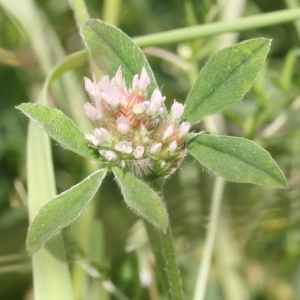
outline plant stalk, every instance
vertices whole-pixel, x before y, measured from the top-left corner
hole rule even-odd
[[[157,260],[157,264],[161,278],[163,286],[168,292],[170,299],[175,300],[180,300],[184,299],[181,281],[180,274],[177,264],[175,254],[171,229],[169,224],[167,228],[165,233],[153,227],[152,225],[145,221],[145,225],[153,251],[155,254]]]
[[[84,0],[70,0],[69,2],[71,7],[74,11],[74,14],[77,25],[79,27],[86,21],[90,18],[86,5]]]
[[[300,8],[296,8],[292,9],[289,9],[268,13],[247,17],[236,20],[230,21],[219,22],[208,24],[187,27],[143,36],[137,37],[133,39],[140,47],[146,47],[150,46],[184,42],[187,41],[198,38],[204,38],[219,34],[231,32],[240,32],[257,28],[267,27],[270,26],[293,21],[300,19]]]
[[[200,265],[196,282],[195,291],[193,299],[196,300],[202,300],[204,299],[211,261],[217,230],[219,217],[220,215],[222,198],[225,182],[222,178],[216,177],[215,179],[210,212],[210,220],[207,233],[204,244],[204,249],[203,253],[202,262]]]

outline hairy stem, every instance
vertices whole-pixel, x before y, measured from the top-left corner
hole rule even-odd
[[[155,228],[147,222],[145,222],[146,227],[151,245],[154,252],[156,256],[157,262],[157,266],[159,267],[159,271],[164,288],[168,290],[169,298],[173,300],[180,300],[184,299],[180,275],[176,260],[171,229],[170,224],[167,228],[166,233],[163,232]]]

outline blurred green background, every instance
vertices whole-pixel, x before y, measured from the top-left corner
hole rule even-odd
[[[174,99],[183,102],[198,73],[207,61],[217,50],[236,42],[255,37],[265,37],[273,40],[265,68],[250,91],[242,102],[203,124],[196,125],[195,129],[250,138],[268,150],[284,172],[290,188],[286,190],[275,190],[255,185],[227,183],[225,190],[220,224],[206,296],[207,300],[229,299],[280,300],[300,300],[300,224],[300,92],[300,21],[247,31],[233,36],[222,35],[161,47],[151,47],[144,49],[155,74],[158,83],[167,99],[166,105],[170,107]],[[26,202],[26,140],[28,120],[14,107],[18,104],[37,100],[48,71],[64,56],[84,49],[68,0],[0,0],[0,299],[32,299],[32,279],[30,259],[25,252],[25,241],[28,224]],[[71,268],[79,261],[84,261],[98,270],[104,279],[108,278],[130,299],[156,299],[150,287],[140,282],[139,275],[142,271],[143,254],[149,250],[142,242],[136,216],[126,208],[112,178],[108,176],[94,202],[96,211],[94,239],[86,250],[82,248],[70,228],[65,231],[67,250]],[[299,6],[300,2],[288,0],[266,1],[258,0],[238,1],[241,6],[229,9],[228,4],[235,1],[196,0],[192,1],[174,0],[128,0],[107,2],[91,0],[86,3],[92,18],[109,19],[109,13],[106,5],[121,5],[115,8],[116,17],[111,17],[111,21],[132,37],[183,27],[275,11]],[[197,272],[203,249],[203,243],[209,218],[208,214],[214,177],[188,157],[181,168],[165,186],[166,200],[175,239],[175,244],[187,299],[192,297]],[[62,192],[85,177],[87,173],[87,166],[84,160],[52,143],[53,157],[58,192]],[[48,100],[68,114],[74,116],[73,99],[66,99],[69,93],[55,92],[68,81],[78,88],[78,97],[84,103],[88,98],[83,92],[83,76],[90,76],[89,67],[85,65],[63,76],[50,91]],[[107,295],[101,299],[118,299],[118,295],[112,296]],[[77,97],[76,91],[72,97]]]

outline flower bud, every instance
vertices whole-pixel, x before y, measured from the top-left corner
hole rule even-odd
[[[179,131],[179,136],[181,137],[185,136],[188,132],[190,128],[190,123],[188,122],[185,122],[181,123],[181,125]]]
[[[98,87],[97,83],[93,83],[89,78],[85,77],[84,78],[85,84],[85,88],[88,93],[93,97],[98,97],[100,95],[99,86]]]
[[[137,147],[134,152],[133,155],[134,153],[135,158],[136,158],[138,159],[142,157],[144,153],[144,146],[137,146]]]
[[[122,93],[118,86],[114,85],[110,85],[107,90],[107,92],[101,92],[100,94],[103,100],[114,110],[115,110],[119,107],[120,103],[120,99],[122,95]]]
[[[174,128],[172,124],[170,124],[165,131],[163,135],[163,139],[164,141],[168,139],[173,134]]]
[[[153,93],[150,100],[150,103],[146,111],[146,114],[149,115],[153,115],[157,114],[160,110],[162,104],[165,99],[165,97],[162,97],[161,93],[158,88],[156,88]]]
[[[99,144],[99,142],[97,138],[92,134],[85,134],[85,138],[89,141],[95,146],[98,146]]]
[[[174,142],[170,142],[172,143],[170,144],[168,149],[170,153],[171,151],[171,153],[174,152],[177,148],[178,146],[176,141],[172,141]]]
[[[172,120],[176,120],[180,119],[183,114],[184,110],[184,105],[175,101],[174,102],[171,108],[171,118]]]
[[[162,143],[157,143],[150,147],[150,152],[151,154],[155,154],[159,152],[162,148]]]
[[[132,111],[133,113],[137,115],[142,114],[144,113],[150,102],[149,101],[146,101],[139,103],[133,106]]]
[[[100,103],[97,104],[97,108],[94,107],[91,103],[87,102],[84,106],[85,113],[90,120],[94,121],[98,121],[102,119],[103,117],[103,110]]]
[[[115,144],[114,148],[118,151],[123,153],[128,154],[132,153],[132,142],[122,141],[120,142],[116,144]]]
[[[124,116],[120,116],[116,121],[117,126],[119,133],[121,133],[123,135],[127,134],[129,132],[130,128],[130,121],[126,118]]]
[[[150,79],[145,68],[146,67],[143,67],[141,72],[140,79],[138,75],[133,76],[132,89],[138,90],[140,92],[145,92],[150,83]]]
[[[115,152],[110,150],[100,150],[99,153],[103,156],[109,161],[113,161],[117,159],[117,156]]]
[[[107,92],[109,87],[111,84],[109,77],[110,76],[104,75],[106,76],[103,76],[100,80],[98,84],[100,88],[101,91],[103,92]]]
[[[95,136],[97,139],[99,143],[99,145],[101,145],[107,143],[111,141],[111,135],[108,130],[102,127],[98,128],[95,128],[94,132]]]

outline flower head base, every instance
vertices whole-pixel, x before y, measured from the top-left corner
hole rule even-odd
[[[86,103],[84,109],[87,116],[92,122],[95,127],[93,134],[86,134],[85,136],[90,145],[96,149],[108,166],[118,166],[141,177],[152,175],[158,177],[167,177],[178,168],[186,153],[185,144],[189,137],[188,132],[191,124],[187,122],[179,123],[184,111],[184,105],[175,101],[172,105],[170,115],[166,113],[163,104],[165,100],[159,89],[155,89],[148,99],[150,79],[145,68],[142,68],[141,74],[133,76],[132,87],[127,87],[124,81],[121,66],[112,80],[107,76],[103,76],[98,83],[94,77],[93,82],[85,77],[85,87],[92,99],[93,103]]]

